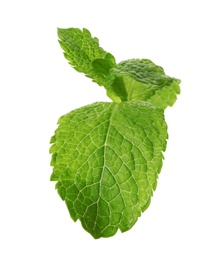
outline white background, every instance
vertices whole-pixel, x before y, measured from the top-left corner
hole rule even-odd
[[[206,259],[223,260],[223,198],[222,135],[223,131],[222,122],[222,100],[223,52],[222,27],[223,21],[221,1],[213,0],[173,1],[175,0],[133,1],[112,0],[48,1],[13,1],[7,0],[0,3],[0,107],[0,156],[1,160],[0,167],[0,219],[0,260],[17,259],[29,260],[42,259],[118,259],[189,260]],[[49,140],[55,129],[57,120],[60,116],[78,107],[97,101],[107,101],[104,89],[91,82],[88,78],[72,69],[64,58],[58,43],[56,31],[57,27],[67,28],[71,27],[88,28],[100,41],[100,45],[116,57],[117,62],[131,58],[147,58],[162,66],[167,74],[182,79],[182,92],[174,106],[166,110],[166,118],[169,128],[169,139],[164,164],[151,205],[131,230],[123,234],[119,232],[112,238],[95,240],[81,228],[80,222],[74,223],[70,218],[64,203],[55,192],[54,184],[49,181],[51,173],[49,149]]]

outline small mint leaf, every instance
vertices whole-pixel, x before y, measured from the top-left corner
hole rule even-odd
[[[99,46],[99,42],[96,37],[92,37],[90,32],[86,29],[81,30],[77,28],[72,28],[64,29],[58,28],[58,32],[59,42],[61,47],[64,51],[64,57],[68,60],[70,65],[76,70],[83,73],[88,77],[92,78],[94,82],[95,82],[101,86],[106,84],[104,72],[108,73],[108,67],[111,68],[116,65],[114,57],[109,53],[104,50]],[[99,60],[104,61],[99,67]],[[102,66],[104,63],[106,67],[103,71]]]
[[[120,63],[114,68],[111,69],[108,79],[108,88],[112,93],[116,93],[117,96],[120,97],[121,101],[145,101],[149,102],[158,107],[164,109],[168,106],[172,106],[175,101],[176,101],[176,97],[180,92],[179,84],[180,80],[165,75],[164,70],[159,66],[155,65],[152,61],[144,59],[131,59]]]

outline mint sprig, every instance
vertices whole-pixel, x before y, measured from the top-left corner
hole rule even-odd
[[[114,102],[100,102],[91,104],[75,110],[61,117],[58,122],[59,126],[51,140],[51,148],[53,172],[50,179],[57,182],[56,188],[61,198],[66,202],[71,218],[75,221],[80,220],[83,226],[94,238],[107,237],[113,236],[119,228],[123,232],[129,230],[135,223],[142,212],[148,208],[152,196],[157,184],[157,179],[162,166],[163,154],[166,148],[167,132],[167,127],[164,117],[164,109],[168,106],[172,106],[176,100],[176,96],[180,91],[179,86],[180,80],[166,76],[162,68],[156,65],[152,61],[144,59],[132,59],[116,64],[114,57],[99,47],[98,39],[92,37],[89,31],[71,28],[69,29],[58,29],[59,42],[64,51],[65,56],[73,68],[91,78],[95,82],[105,87],[109,96]]]

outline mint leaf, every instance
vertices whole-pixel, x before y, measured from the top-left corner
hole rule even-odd
[[[101,48],[97,38],[93,38],[87,29],[68,28],[70,29],[58,29],[59,43],[64,51],[64,55],[69,61],[73,68],[89,77],[107,90],[107,94],[113,102],[103,102],[91,104],[75,110],[61,117],[58,122],[59,126],[51,140],[50,152],[52,156],[51,163],[53,170],[50,181],[56,181],[56,188],[61,198],[66,202],[71,218],[75,221],[80,220],[84,229],[90,233],[94,238],[107,237],[113,236],[119,228],[123,233],[130,229],[136,222],[141,213],[148,208],[153,192],[156,188],[158,175],[161,171],[163,156],[162,152],[166,150],[167,126],[164,119],[164,109],[168,106],[172,106],[180,92],[180,80],[166,75],[162,67],[158,66],[148,59],[130,59],[116,64],[115,59],[112,55]]]
[[[79,218],[83,226],[94,238],[113,236],[119,228],[123,232],[129,230],[134,224],[143,211],[149,206],[150,200],[157,183],[157,178],[161,168],[163,156],[161,152],[165,150],[166,144],[167,132],[166,125],[163,114],[163,110],[155,108],[146,102],[140,102],[111,103],[95,103],[73,111],[60,118],[59,122],[59,126],[55,133],[51,150],[53,154],[52,164],[55,168],[50,179],[58,181],[56,186],[60,196],[66,203],[69,210],[70,214],[75,222]]]
[[[176,100],[177,96],[180,92],[179,86],[180,80],[165,75],[164,71],[161,67],[156,65],[151,61],[147,59],[131,59],[120,63],[114,68],[110,72],[109,79],[108,77],[109,84],[109,88],[123,101],[134,101],[138,100],[145,101],[149,102],[156,106],[164,109],[168,106],[172,106]]]
[[[72,67],[79,72],[83,72],[86,76],[92,78],[94,82],[98,83],[100,86],[106,84],[105,78],[108,73],[109,69],[116,65],[114,57],[109,53],[105,51],[99,46],[99,42],[97,38],[93,38],[88,30],[86,29],[81,30],[77,28],[73,28],[65,29],[58,28],[58,32],[59,42],[61,46],[64,51],[64,56],[69,62]]]

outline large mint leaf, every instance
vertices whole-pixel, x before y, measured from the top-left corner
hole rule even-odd
[[[151,103],[157,107],[164,109],[168,106],[172,106],[176,100],[177,96],[180,92],[179,84],[180,80],[165,75],[164,71],[161,67],[156,65],[151,61],[147,59],[130,59],[132,60],[127,60],[120,63],[114,68],[111,69],[108,78],[107,76],[108,84],[108,89],[107,94],[111,93],[115,93],[119,97],[121,101],[146,101]]]
[[[52,159],[51,163],[54,167],[51,180],[57,181],[56,187],[60,196],[65,201],[71,216],[75,222],[78,218],[86,230],[96,238],[113,236],[119,228],[122,232],[129,230],[134,225],[141,213],[149,206],[152,194],[156,187],[158,175],[161,169],[163,156],[162,151],[166,149],[167,129],[162,109],[158,109],[145,102],[133,102],[111,103],[96,103],[75,110],[65,115],[59,119],[59,126],[51,140],[52,145],[51,147]]]
[[[77,28],[72,28],[64,29],[58,28],[58,32],[59,42],[61,46],[64,51],[64,55],[74,69],[75,69],[79,72],[83,72],[86,76],[92,78],[94,82],[104,86],[106,83],[106,77],[109,72],[110,68],[116,66],[115,59],[111,54],[106,52],[99,45],[99,40],[95,37],[93,38],[88,30],[86,29],[81,30]]]

